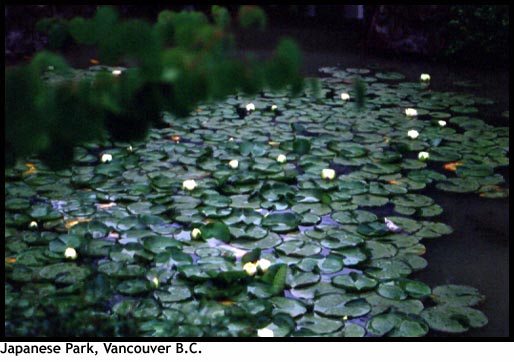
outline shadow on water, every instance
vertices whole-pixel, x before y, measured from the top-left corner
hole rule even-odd
[[[474,329],[467,333],[457,335],[461,337],[509,337],[509,226],[508,199],[481,199],[477,194],[452,194],[435,190],[431,190],[427,195],[433,198],[445,210],[441,216],[445,222],[455,229],[452,234],[435,239],[430,239],[424,242],[427,251],[424,256],[428,262],[428,267],[413,276],[431,286],[449,283],[454,284],[472,285],[486,296],[486,302],[480,308],[490,320],[484,328]],[[433,333],[433,337],[446,335]]]

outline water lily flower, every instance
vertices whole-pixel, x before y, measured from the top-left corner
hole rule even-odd
[[[191,231],[191,235],[192,239],[198,239],[201,235],[202,234],[200,229],[196,228],[195,228]]]
[[[384,221],[386,225],[389,230],[396,233],[402,231],[402,229],[392,221],[387,218],[384,218]]]
[[[53,65],[49,65],[48,68],[49,71],[53,71],[55,69]]]
[[[177,135],[174,135],[170,138],[177,143],[181,140],[181,137]]]
[[[246,105],[246,109],[248,112],[255,111],[255,105],[252,103],[250,103]]]
[[[268,328],[264,328],[262,329],[258,329],[257,331],[257,335],[260,337],[274,337],[274,331]]]
[[[256,274],[257,270],[257,266],[256,264],[251,262],[244,263],[243,270],[245,270],[248,275],[252,276]]]
[[[429,74],[425,73],[424,73],[420,75],[420,80],[423,82],[429,82],[431,78]]]
[[[229,139],[230,142],[234,141],[234,139],[235,138],[231,137]]]
[[[334,179],[336,174],[334,169],[323,169],[321,174],[323,179],[327,179],[330,180]]]
[[[343,101],[347,101],[350,100],[350,95],[347,93],[341,93],[341,98]]]
[[[429,159],[430,156],[428,152],[423,151],[418,153],[418,159],[422,161]]]
[[[106,153],[101,156],[101,162],[103,163],[107,163],[112,161],[112,155]]]
[[[238,168],[239,163],[238,160],[234,159],[230,161],[229,164],[232,169],[234,169]]]
[[[283,154],[281,154],[277,156],[276,160],[277,162],[282,163],[286,162],[287,159],[285,155]]]
[[[132,152],[133,150],[133,148],[130,144],[127,148],[128,153],[129,152]]]
[[[118,69],[116,69],[112,71],[112,73],[114,76],[118,76],[122,74],[122,70]]]
[[[36,228],[38,227],[38,223],[35,221],[31,221],[29,225],[29,228]]]
[[[65,258],[74,260],[75,259],[77,258],[77,253],[75,249],[71,247],[68,247],[65,251],[64,255],[65,257]]]
[[[159,286],[159,281],[157,277],[154,277],[152,280],[152,282],[155,286],[157,289]]]
[[[419,132],[416,130],[409,130],[407,133],[408,137],[412,138],[410,139],[415,139],[419,136]]]
[[[447,122],[443,120],[439,120],[438,122],[439,126],[443,127],[446,126]]]
[[[259,268],[264,272],[268,269],[271,264],[271,262],[269,260],[265,259],[259,259],[256,264],[257,267],[261,267]]]
[[[195,180],[189,179],[190,180],[185,180],[183,183],[183,188],[189,190],[187,191],[191,191],[194,190],[197,186],[197,184]]]
[[[405,112],[406,116],[410,117],[414,117],[418,114],[416,109],[412,108],[408,108],[404,110],[406,111]]]
[[[274,111],[276,111],[278,108],[278,106],[274,104],[271,106],[271,110]]]

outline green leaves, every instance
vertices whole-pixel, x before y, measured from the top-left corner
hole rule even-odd
[[[308,154],[311,148],[311,144],[309,140],[301,138],[297,138],[293,143],[293,151],[299,155],[303,155]]]
[[[247,28],[252,26],[256,26],[262,31],[265,29],[267,21],[266,15],[262,9],[256,6],[252,5],[244,5],[239,8],[238,15],[238,19],[239,23],[242,27]]]
[[[230,231],[228,227],[223,223],[215,222],[217,223],[211,223],[204,225],[200,226],[201,235],[202,239],[207,241],[212,238],[225,242],[229,242],[231,239]]]
[[[36,54],[29,67],[19,67],[18,71],[8,69],[6,79],[6,98],[8,117],[6,131],[10,135],[5,157],[11,164],[22,157],[34,153],[45,156],[45,162],[55,168],[62,168],[72,161],[74,146],[81,142],[103,139],[106,130],[113,139],[129,142],[143,138],[151,125],[160,123],[162,110],[186,117],[200,102],[225,97],[242,89],[249,94],[255,94],[268,85],[276,89],[290,85],[298,92],[302,86],[298,48],[291,40],[280,42],[276,56],[270,62],[251,61],[243,62],[230,57],[233,47],[233,40],[230,34],[225,32],[231,22],[227,8],[215,5],[212,9],[214,24],[201,12],[174,12],[166,10],[160,14],[155,25],[139,19],[120,19],[113,7],[100,6],[94,17],[89,19],[79,17],[66,21],[55,19],[40,22],[39,28],[48,32],[53,48],[63,47],[71,38],[81,44],[99,46],[100,62],[113,65],[130,59],[136,68],[123,70],[97,66],[97,72],[87,72],[85,77],[70,70],[63,58],[46,51]],[[239,21],[244,26],[265,26],[266,18],[262,9],[256,6],[247,5],[240,8]],[[53,81],[43,85],[38,77],[43,73]],[[256,149],[251,153],[254,157],[264,155]],[[23,108],[16,105],[23,101]],[[164,46],[174,46],[170,50]],[[122,72],[110,74],[114,70]]]

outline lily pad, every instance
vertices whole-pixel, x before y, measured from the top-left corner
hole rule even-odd
[[[332,278],[332,283],[337,286],[343,288],[348,291],[353,292],[361,292],[371,290],[375,288],[378,284],[377,280],[368,277],[363,274],[361,274],[354,272],[350,272],[349,274],[341,275],[336,276]]]
[[[429,329],[424,320],[414,315],[409,315],[401,313],[390,312],[388,313],[378,315],[369,320],[367,324],[367,330],[371,333],[377,336],[382,336],[386,335],[392,337],[421,337],[427,334]]]
[[[371,310],[371,306],[362,298],[357,295],[347,294],[334,294],[322,295],[316,302],[314,307],[314,311],[322,315],[330,317],[345,317],[343,316],[354,318],[366,315]]]
[[[488,319],[481,311],[468,307],[443,304],[437,306],[425,309],[421,314],[421,317],[427,322],[431,329],[448,333],[460,333],[468,331],[471,328],[478,328],[482,327],[488,323]]]
[[[450,284],[448,285],[437,286],[433,291],[431,297],[436,303],[440,304],[444,304],[458,306],[474,306],[481,303],[485,300],[485,296],[480,293],[477,289],[469,286]]]

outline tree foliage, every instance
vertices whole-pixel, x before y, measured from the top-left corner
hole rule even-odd
[[[135,64],[117,76],[106,70],[100,72],[92,79],[76,79],[71,76],[60,82],[45,82],[42,77],[47,71],[63,75],[73,71],[64,58],[53,51],[43,51],[37,54],[28,65],[6,68],[5,95],[6,138],[5,157],[8,166],[32,154],[40,155],[53,168],[65,167],[71,162],[74,146],[80,143],[101,140],[109,136],[114,140],[129,141],[144,137],[149,127],[158,124],[164,110],[178,116],[186,116],[201,102],[215,101],[239,91],[252,94],[266,88],[277,89],[289,86],[292,91],[299,91],[304,83],[299,74],[301,54],[297,45],[289,39],[282,40],[277,46],[275,55],[264,63],[248,56],[241,60],[234,57],[235,41],[230,29],[230,13],[221,6],[212,6],[212,21],[203,12],[162,10],[154,24],[140,19],[121,20],[113,7],[102,6],[90,20],[78,16],[70,20],[57,19],[43,20],[38,26],[40,30],[46,30],[51,36],[51,49],[57,49],[71,39],[76,43],[97,46],[102,64],[118,65],[123,62]],[[254,6],[241,6],[237,19],[241,26],[265,27],[266,17],[262,9]]]
[[[452,57],[458,60],[463,60],[470,61],[469,55],[473,53],[474,60],[485,60],[485,64],[494,61],[504,61],[508,59],[509,41],[509,5],[452,5],[450,8],[451,20],[447,23],[448,44],[444,55],[448,57]]]

